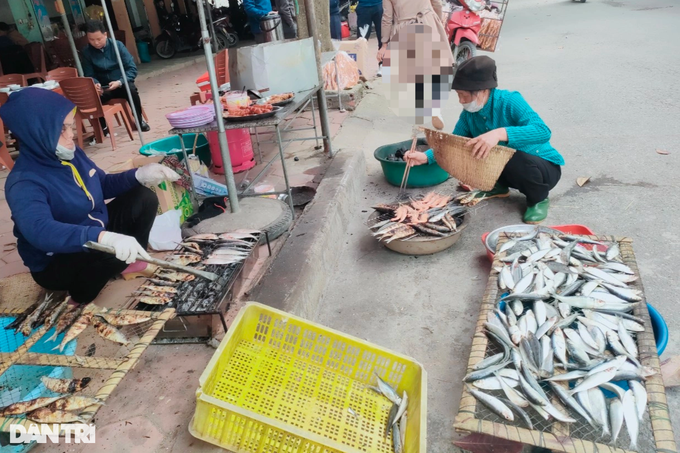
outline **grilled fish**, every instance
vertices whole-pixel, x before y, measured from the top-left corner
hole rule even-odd
[[[72,340],[76,338],[80,333],[82,333],[92,320],[94,313],[91,311],[84,310],[80,316],[74,323],[68,331],[64,337],[60,345],[52,349],[54,350],[59,349],[60,352],[63,352],[64,347]]]
[[[124,326],[137,324],[145,322],[150,320],[151,318],[147,316],[141,314],[123,313],[115,314],[117,313],[103,313],[98,315],[97,315],[113,326]]]
[[[47,376],[44,376],[40,379],[47,389],[56,393],[75,393],[85,389],[89,384],[92,378],[88,377],[85,377],[81,379],[65,379],[51,378]]]
[[[54,334],[46,341],[53,341],[57,339],[58,335],[62,333],[78,319],[83,311],[84,307],[76,305],[67,305],[63,314],[59,318],[56,325]]]
[[[196,255],[181,254],[179,255],[174,255],[169,258],[168,261],[173,263],[178,264],[185,266],[197,263],[201,261],[201,257]]]
[[[209,234],[199,234],[191,236],[187,238],[185,238],[184,242],[196,242],[211,241],[215,241],[219,239],[219,238],[216,234],[212,234],[208,233]]]
[[[60,410],[54,410],[44,407],[37,409],[27,415],[27,418],[38,423],[67,423],[80,422],[85,423],[85,419],[73,413]]]
[[[0,409],[0,416],[18,415],[38,409],[48,405],[52,403],[61,398],[62,397],[42,397],[34,399],[28,401],[24,401],[12,404]]]
[[[102,318],[96,317],[93,322],[93,326],[97,332],[101,337],[114,342],[125,345],[129,344],[129,341],[125,335],[113,326],[109,324]]]
[[[103,400],[95,398],[83,396],[71,396],[62,398],[50,404],[47,408],[56,411],[76,411],[84,409],[95,404],[103,405]]]
[[[172,298],[163,297],[159,296],[142,296],[137,298],[137,301],[149,305],[162,305],[166,304],[172,300]]]
[[[144,285],[139,287],[140,292],[141,291],[154,291],[166,293],[171,293],[176,294],[177,292],[177,288],[170,286],[148,285]]]
[[[196,278],[194,275],[182,272],[159,272],[156,276],[158,279],[165,280],[172,282],[185,282],[192,281]]]

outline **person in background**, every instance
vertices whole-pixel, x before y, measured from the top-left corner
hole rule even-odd
[[[282,22],[284,37],[286,39],[293,39],[297,38],[297,24],[294,15],[294,7],[291,0],[275,0],[276,7],[281,18]]]
[[[561,178],[561,167],[565,162],[560,153],[550,144],[551,132],[549,128],[518,92],[498,89],[496,65],[494,60],[486,56],[476,56],[458,66],[452,85],[458,96],[463,108],[452,134],[472,138],[466,143],[475,158],[484,160],[497,144],[517,149],[506,165],[493,189],[487,192],[479,191],[477,198],[509,197],[509,188],[514,188],[526,196],[527,206],[523,219],[525,223],[538,224],[548,216],[549,201],[548,195]],[[407,152],[405,158],[415,165],[432,164],[435,160],[433,150],[423,152]]]
[[[22,47],[28,45],[29,42],[18,30],[10,28],[8,24],[4,22],[0,22],[0,36],[7,36],[14,44]]]
[[[260,27],[260,19],[272,13],[272,6],[270,0],[243,0],[243,6],[249,21],[250,27],[255,39],[256,43],[265,43],[265,36]]]
[[[36,282],[45,289],[53,291],[67,291],[75,303],[86,304],[94,300],[109,279],[123,272],[140,272],[147,264],[143,262],[133,264],[138,257],[147,258],[146,246],[158,206],[157,196],[145,186],[178,179],[179,175],[163,165],[153,164],[115,174],[108,174],[96,166],[74,142],[75,105],[63,96],[47,90],[29,87],[12,95],[0,109],[0,117],[21,143],[21,151],[14,167],[7,177],[5,191],[13,222],[18,252]],[[90,240],[114,248],[116,256],[87,250],[83,245]]]
[[[134,106],[141,121],[141,130],[145,132],[149,131],[151,127],[142,119],[142,106],[137,87],[134,82],[137,75],[137,69],[132,56],[123,43],[109,38],[101,21],[91,21],[86,24],[86,33],[89,44],[81,50],[81,60],[84,76],[92,78],[99,93],[103,104],[113,99],[121,99],[128,100],[123,77],[127,78]],[[117,60],[114,45],[117,46],[126,74],[122,74]],[[107,131],[104,119],[101,118],[103,128]]]
[[[356,10],[357,18],[357,38],[362,37],[362,28],[369,27],[364,37],[367,41],[370,37],[372,28],[374,25],[379,46],[381,41],[381,24],[383,13],[383,4],[382,0],[359,0]]]
[[[330,31],[331,39],[340,40],[342,39],[341,19],[340,14],[340,9],[339,0],[330,0],[329,4],[330,6]]]

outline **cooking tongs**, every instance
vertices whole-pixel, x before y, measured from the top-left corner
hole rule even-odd
[[[171,269],[176,271],[188,273],[196,276],[201,277],[224,286],[226,283],[225,279],[214,273],[203,271],[190,267],[151,257],[148,260],[138,255],[137,260],[153,264],[165,269]],[[112,247],[103,245],[96,242],[89,241],[84,244],[85,248],[115,255],[115,249]]]

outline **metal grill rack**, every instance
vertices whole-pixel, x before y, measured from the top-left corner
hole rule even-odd
[[[141,302],[133,295],[126,304],[126,308],[137,310],[154,312],[169,308],[175,309],[176,317],[165,326],[154,341],[155,344],[200,343],[209,340],[212,336],[211,320],[214,315],[218,315],[225,333],[227,329],[225,315],[235,294],[239,293],[245,278],[259,257],[259,246],[266,242],[271,257],[271,248],[267,234],[263,232],[254,234],[258,239],[250,240],[250,252],[247,258],[237,264],[221,265],[207,265],[203,270],[215,273],[222,277],[226,283],[222,284],[207,281],[198,277],[191,281],[180,283],[177,287],[177,294],[165,305],[149,305]],[[216,241],[212,243],[202,243],[203,258],[207,257],[220,243]],[[180,246],[174,252],[183,253]],[[189,265],[193,267],[201,264],[201,262]],[[147,279],[144,284],[154,284]]]

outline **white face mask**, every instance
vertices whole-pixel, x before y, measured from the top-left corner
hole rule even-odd
[[[56,153],[57,157],[61,160],[69,161],[73,159],[74,157],[75,152],[76,148],[74,143],[73,148],[68,148],[60,144],[58,144],[56,149]]]
[[[473,113],[477,112],[482,109],[484,105],[483,104],[479,104],[476,100],[471,101],[473,102],[462,104],[464,110],[469,111],[467,112]]]

